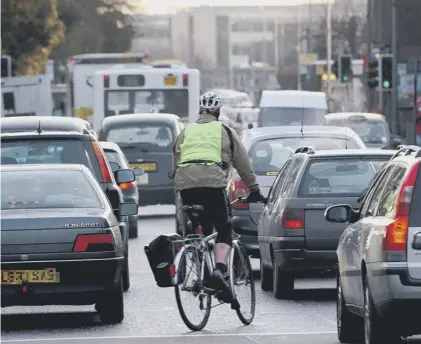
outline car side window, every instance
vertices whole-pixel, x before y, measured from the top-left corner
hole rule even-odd
[[[369,217],[374,216],[376,210],[380,200],[382,192],[385,186],[394,170],[394,166],[392,165],[393,166],[389,166],[381,178],[377,181],[377,185],[374,189],[371,198],[368,202],[368,204],[365,212],[363,213],[362,211],[362,216],[365,217]]]
[[[401,166],[397,166],[394,170],[382,194],[375,216],[383,216],[393,218],[395,213],[396,207],[396,200],[398,196],[400,186],[403,180],[404,176],[406,172],[406,168]]]
[[[268,197],[268,203],[273,203],[277,199],[282,186],[284,183],[286,176],[288,175],[289,169],[291,165],[291,160],[288,160],[284,165],[280,172],[278,174],[273,184]]]
[[[291,196],[291,193],[297,177],[299,171],[302,165],[303,159],[302,157],[297,157],[292,161],[290,170],[288,174],[287,178],[283,184],[283,186],[281,192],[281,197],[283,198],[287,198]]]

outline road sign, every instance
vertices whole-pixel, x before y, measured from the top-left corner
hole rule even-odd
[[[312,64],[318,59],[318,55],[316,54],[301,54],[300,57],[300,64],[304,65],[308,65]]]

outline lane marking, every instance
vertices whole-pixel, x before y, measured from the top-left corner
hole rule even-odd
[[[93,340],[108,340],[131,339],[175,338],[187,338],[192,337],[196,338],[207,337],[230,337],[234,336],[253,337],[265,336],[263,337],[272,336],[303,336],[326,335],[337,334],[337,332],[305,332],[307,333],[299,332],[276,332],[274,333],[232,333],[224,334],[220,333],[198,334],[194,334],[186,333],[188,334],[170,335],[159,335],[119,336],[100,336],[96,337],[92,336],[82,337],[60,337],[52,338],[10,339],[2,339],[1,342],[4,343],[31,342],[54,341],[70,341]]]

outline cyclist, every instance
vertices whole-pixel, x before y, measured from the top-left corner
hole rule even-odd
[[[222,104],[221,100],[216,94],[209,92],[200,96],[200,111],[198,120],[194,123],[188,125],[180,134],[175,142],[173,159],[175,188],[179,192],[184,205],[201,205],[204,209],[201,220],[205,236],[212,234],[213,227],[218,232],[215,248],[215,255],[216,261],[215,268],[210,281],[211,287],[219,291],[230,291],[227,279],[227,263],[232,243],[231,222],[231,206],[225,190],[226,186],[226,175],[231,164],[233,165],[250,191],[247,202],[258,202],[264,200],[251,165],[248,155],[236,132],[218,121]]]

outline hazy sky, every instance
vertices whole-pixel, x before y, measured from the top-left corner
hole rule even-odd
[[[178,8],[198,6],[205,5],[222,6],[227,5],[228,2],[230,6],[248,6],[257,5],[264,6],[287,5],[291,5],[303,3],[315,3],[326,2],[326,0],[229,0],[231,1],[223,0],[142,0],[138,1],[136,0],[132,0],[134,4],[139,3],[143,3],[142,6],[147,13],[166,13],[174,9]]]

